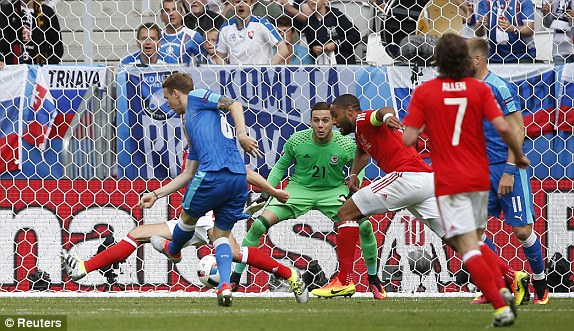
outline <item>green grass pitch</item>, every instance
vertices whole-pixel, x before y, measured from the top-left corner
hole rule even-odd
[[[68,330],[107,330],[165,330],[170,331],[183,330],[187,331],[204,330],[248,330],[252,331],[267,330],[370,330],[401,331],[414,330],[421,331],[442,330],[485,330],[492,320],[492,311],[488,305],[471,305],[468,298],[410,298],[400,297],[390,298],[385,301],[375,301],[370,298],[346,298],[324,299],[310,298],[309,304],[297,304],[293,298],[271,298],[239,297],[234,299],[233,306],[228,308],[217,307],[215,298],[158,297],[124,298],[115,297],[81,298],[5,298],[0,298],[0,314],[66,314],[68,321]],[[528,305],[519,307],[519,315],[515,325],[510,329],[547,331],[574,330],[574,299],[562,298],[551,298],[551,305],[541,306]]]

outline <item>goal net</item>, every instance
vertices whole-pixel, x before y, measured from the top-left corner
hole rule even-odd
[[[248,66],[201,64],[190,67],[164,64],[149,66],[117,65],[121,58],[137,51],[136,28],[149,21],[163,27],[160,10],[162,1],[93,0],[81,1],[57,0],[45,3],[54,9],[59,21],[64,51],[60,64],[40,65],[8,65],[0,70],[0,146],[2,162],[0,182],[0,291],[8,294],[34,291],[75,292],[173,291],[196,292],[207,291],[199,281],[196,269],[200,258],[214,252],[210,246],[184,248],[183,261],[175,266],[148,245],[141,245],[126,261],[95,272],[78,281],[71,281],[59,263],[62,249],[85,260],[124,238],[134,226],[164,222],[180,216],[182,195],[178,193],[160,200],[149,210],[136,207],[141,195],[166,184],[179,173],[186,144],[179,117],[168,110],[160,83],[173,72],[186,72],[192,75],[196,88],[207,88],[243,103],[249,135],[256,138],[265,158],[244,160],[265,177],[279,157],[286,139],[294,132],[309,127],[309,109],[315,104],[348,92],[358,97],[364,110],[392,106],[403,119],[413,88],[435,76],[433,67],[401,56],[401,41],[411,35],[437,35],[469,29],[458,8],[449,1],[401,0],[380,1],[332,0],[326,4],[347,16],[361,36],[352,46],[356,64],[260,65]],[[533,165],[530,170],[535,216],[534,230],[542,242],[551,292],[572,293],[572,264],[574,257],[574,144],[573,131],[574,65],[553,63],[553,31],[543,26],[539,0],[534,2],[536,63],[491,64],[491,71],[517,84],[526,127],[525,150]],[[378,274],[389,291],[403,293],[454,293],[462,295],[475,292],[459,257],[407,210],[370,217],[378,244]],[[333,222],[316,210],[301,217],[276,224],[263,237],[259,247],[283,264],[295,266],[319,287],[338,271],[336,233]],[[499,219],[491,219],[486,232],[513,269],[532,272],[521,247],[509,226]],[[288,291],[288,286],[264,272],[249,266],[242,277],[241,291],[255,293]],[[357,246],[354,278],[358,292],[366,292],[367,269]],[[251,226],[250,219],[237,222],[232,232],[240,243]],[[366,169],[366,183],[384,175],[372,161]],[[270,16],[277,7],[286,15],[288,6],[257,0]],[[230,8],[218,1],[208,1],[208,8],[224,14]],[[417,147],[426,160],[430,155],[425,140]],[[295,36],[303,47],[308,47],[304,32]],[[310,8],[296,1],[290,3],[303,13]],[[250,199],[255,199],[261,190],[252,187]],[[468,7],[476,11],[479,0]]]

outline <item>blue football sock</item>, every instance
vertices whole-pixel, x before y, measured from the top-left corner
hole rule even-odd
[[[530,236],[524,241],[521,241],[525,256],[529,262],[531,269],[534,274],[544,274],[544,260],[542,254],[542,250],[540,241],[537,237],[533,231]]]
[[[231,265],[233,257],[231,248],[229,242],[229,238],[222,237],[217,239],[214,243],[215,251],[215,255],[217,263],[220,279],[218,289],[220,289],[224,283],[230,284]]]
[[[194,236],[195,225],[190,225],[186,224],[180,219],[178,223],[175,227],[173,232],[171,241],[168,245],[168,249],[170,254],[175,255],[179,254],[184,245]]]
[[[498,252],[496,247],[492,240],[484,233],[483,233],[481,237],[481,240],[493,251],[498,255]]]

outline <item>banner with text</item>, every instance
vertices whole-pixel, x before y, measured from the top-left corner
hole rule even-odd
[[[182,141],[181,122],[167,107],[161,86],[162,81],[173,72],[184,71],[191,74],[196,88],[206,88],[241,102],[244,106],[246,122],[250,135],[258,139],[266,158],[259,160],[249,160],[246,156],[246,163],[251,163],[265,176],[275,163],[287,138],[295,131],[308,127],[311,106],[320,101],[331,101],[340,94],[349,93],[357,95],[365,109],[386,106],[392,101],[385,68],[365,67],[265,67],[243,68],[231,67],[185,68],[162,66],[151,68],[132,67],[118,73],[118,177],[123,178],[172,178],[176,176],[181,163],[181,153],[186,144]]]
[[[48,289],[54,291],[110,291],[136,290],[199,291],[201,286],[196,272],[199,258],[213,252],[210,246],[188,247],[183,250],[183,261],[175,266],[149,245],[142,245],[124,262],[112,267],[114,277],[107,278],[105,273],[96,270],[77,282],[70,281],[60,265],[60,250],[64,248],[74,255],[84,259],[94,256],[107,237],[111,235],[110,242],[119,242],[137,225],[158,223],[177,218],[182,197],[179,193],[159,200],[149,209],[135,208],[142,191],[155,189],[166,184],[159,181],[100,180],[1,180],[0,185],[0,249],[0,292],[16,292],[34,289],[30,274],[40,270],[49,275]],[[370,217],[378,244],[379,275],[387,285],[388,290],[412,293],[423,287],[427,293],[471,291],[475,288],[468,283],[461,268],[461,259],[426,227],[406,211]],[[271,228],[263,238],[260,248],[282,263],[299,267],[304,271],[310,262],[316,259],[328,278],[337,271],[336,232],[331,221],[318,212],[313,211],[295,220],[284,221]],[[532,180],[537,219],[534,227],[540,237],[546,257],[558,252],[570,262],[574,260],[574,231],[571,225],[574,205],[573,180]],[[491,220],[488,225],[489,236],[497,243],[500,252],[515,270],[531,271],[520,244],[512,233],[512,229],[498,220]],[[270,278],[266,273],[251,267],[242,282],[248,292],[268,291]],[[357,249],[354,278],[359,292],[366,292],[367,275],[361,252]],[[239,221],[232,231],[239,242],[243,239],[250,225],[249,221]],[[414,266],[412,257],[426,257],[429,263]]]
[[[105,66],[59,66],[47,65],[42,67],[34,66],[26,66],[22,74],[15,75],[10,73],[15,70],[20,70],[22,66],[6,66],[6,70],[2,70],[1,90],[8,92],[25,83],[23,99],[17,104],[12,101],[13,107],[9,108],[11,117],[17,111],[20,120],[19,143],[19,169],[12,167],[7,168],[8,172],[3,173],[2,178],[14,177],[21,178],[60,178],[63,174],[63,163],[61,159],[62,141],[79,109],[89,101],[88,91],[92,89],[106,91],[106,74],[107,70]],[[14,97],[19,98],[17,93]]]

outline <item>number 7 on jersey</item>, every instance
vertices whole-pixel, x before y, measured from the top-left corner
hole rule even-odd
[[[458,107],[455,123],[453,135],[452,140],[452,146],[458,146],[460,141],[461,129],[462,124],[463,120],[466,110],[468,102],[467,98],[444,98],[444,105],[457,105]]]

